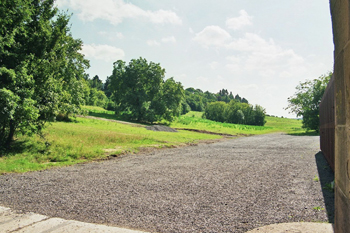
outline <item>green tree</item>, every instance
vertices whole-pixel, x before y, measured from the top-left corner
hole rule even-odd
[[[146,59],[142,58],[137,59],[132,59],[127,66],[124,61],[119,60],[114,63],[114,67],[112,75],[109,78],[110,81],[109,88],[112,94],[111,98],[116,102],[116,113],[123,112],[129,119],[138,121],[155,122],[163,119],[171,121],[173,117],[179,114],[181,109],[181,104],[183,97],[183,88],[181,83],[176,83],[172,78],[164,81],[165,70],[158,64],[151,62],[148,63]]]
[[[106,108],[107,107],[108,99],[105,94],[102,90],[99,90],[95,88],[90,88],[90,93],[89,98],[87,104],[93,106],[98,106],[104,108]]]
[[[90,86],[90,87],[95,88],[98,90],[103,90],[103,85],[102,80],[100,80],[98,75],[96,75],[92,78],[94,79],[89,80]]]
[[[231,100],[227,107],[225,114],[226,122],[230,123],[239,124],[244,124],[245,122],[245,116],[241,108],[241,103],[235,100]]]
[[[265,118],[265,109],[258,105],[254,107],[251,105],[246,103],[242,103],[237,100],[232,100],[228,103],[222,102],[213,102],[208,104],[202,117],[212,120],[220,122],[225,122],[229,123],[238,124],[255,125],[262,126],[266,123]]]
[[[169,78],[164,82],[162,83],[161,88],[156,97],[156,101],[153,102],[157,102],[158,108],[154,108],[159,110],[154,112],[159,116],[159,120],[164,119],[170,122],[173,121],[173,120],[175,116],[179,116],[181,113],[182,107],[181,103],[183,102],[184,96],[184,92],[182,84],[180,82],[176,82],[173,78]]]
[[[218,102],[212,102],[208,104],[203,115],[204,118],[209,119],[215,121],[221,122],[225,122],[226,121],[226,117],[224,113],[227,112],[227,105],[226,103],[221,101],[216,101]]]
[[[0,147],[9,147],[16,133],[31,134],[40,132],[48,120],[52,120],[60,111],[66,114],[78,111],[80,104],[84,103],[84,86],[82,82],[85,70],[89,64],[80,53],[82,42],[71,37],[69,25],[69,16],[58,11],[54,4],[54,0],[1,0],[0,5]]]
[[[185,96],[186,102],[190,107],[192,111],[203,111],[205,107],[204,95],[203,91],[199,89],[195,89],[191,87],[186,89],[185,90]]]
[[[308,80],[304,82],[299,84],[296,88],[296,93],[292,96],[288,98],[289,106],[285,109],[289,109],[291,113],[295,113],[298,117],[303,116],[303,128],[306,128],[308,130],[314,130],[319,133],[319,105],[320,103],[328,83],[333,73],[329,73],[319,77],[318,79]]]
[[[109,88],[110,82],[110,77],[107,77],[107,78],[104,84],[103,85],[103,90],[105,94],[109,99],[111,95],[111,92]]]
[[[266,122],[265,119],[266,113],[265,109],[261,106],[259,105],[255,105],[254,110],[254,124],[260,126],[264,126]]]

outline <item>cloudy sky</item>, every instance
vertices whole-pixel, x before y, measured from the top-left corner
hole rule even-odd
[[[97,75],[103,80],[112,73],[113,62],[120,59],[128,62],[132,59],[141,57],[160,64],[166,71],[166,78],[174,77],[175,81],[180,81],[185,88],[192,87],[216,93],[223,88],[248,99],[251,104],[258,104],[266,108],[267,114],[289,117],[296,117],[284,109],[287,105],[287,98],[293,94],[299,82],[319,77],[319,76],[333,70],[333,47],[331,21],[328,0],[208,0],[137,0],[57,0],[57,4],[60,9],[73,14],[71,20],[73,37],[82,39],[84,43],[83,52],[90,61],[91,68],[87,71],[91,77]]]

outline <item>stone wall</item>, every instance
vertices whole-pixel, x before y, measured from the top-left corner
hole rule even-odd
[[[334,225],[336,233],[350,232],[350,0],[330,0],[330,4],[333,28],[334,52],[334,65],[336,109],[335,114],[335,225]]]

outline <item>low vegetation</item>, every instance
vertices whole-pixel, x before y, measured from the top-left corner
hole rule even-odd
[[[278,132],[282,132],[295,135],[300,135],[305,134],[305,130],[302,129],[301,120],[292,119],[275,117],[270,116],[266,116],[266,122],[265,126],[257,126],[234,124],[217,122],[202,118],[202,112],[193,112],[193,111],[181,116],[171,124],[171,127],[178,128],[187,128],[200,130],[204,130],[212,132],[227,134],[240,134],[253,135],[271,133]]]
[[[42,136],[36,135],[33,136],[19,135],[16,139],[12,150],[6,152],[0,159],[0,174],[12,172],[23,172],[46,169],[51,167],[60,166],[64,166],[96,160],[106,159],[120,155],[124,153],[135,153],[146,148],[164,148],[185,145],[191,143],[196,143],[202,140],[210,140],[223,138],[223,136],[204,133],[193,132],[180,129],[192,129],[202,131],[207,131],[216,133],[236,135],[249,135],[262,134],[276,132],[282,132],[299,134],[304,132],[302,128],[301,121],[297,120],[267,116],[265,126],[254,126],[223,123],[217,122],[202,118],[202,112],[196,112],[192,111],[177,118],[169,126],[179,129],[177,133],[165,132],[156,132],[147,130],[141,125],[137,127],[112,121],[104,121],[97,119],[89,119],[80,117],[72,118],[72,122],[56,122],[52,123],[44,130]],[[96,106],[84,106],[85,113],[91,116],[115,120],[122,120],[112,112]]]
[[[15,172],[23,172],[44,169],[55,166],[64,166],[99,159],[105,159],[111,156],[116,156],[128,152],[133,153],[148,147],[159,148],[176,146],[188,143],[195,143],[201,140],[208,140],[221,138],[220,136],[183,131],[177,133],[163,132],[156,132],[147,130],[143,127],[135,127],[119,123],[92,119],[78,118],[71,122],[55,122],[48,126],[43,132],[45,139],[38,136],[19,136],[14,143],[13,149],[0,158],[0,173]]]

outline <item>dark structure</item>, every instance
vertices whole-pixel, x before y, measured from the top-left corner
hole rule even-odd
[[[334,46],[334,70],[333,74],[334,78],[335,94],[335,147],[335,164],[334,168],[335,174],[335,220],[334,229],[336,233],[350,233],[350,0],[330,0],[330,4],[332,19],[333,36]]]
[[[334,88],[334,76],[333,76],[328,84],[320,104],[320,146],[323,153],[328,163],[334,172],[335,152],[335,102],[334,93],[335,95]]]

